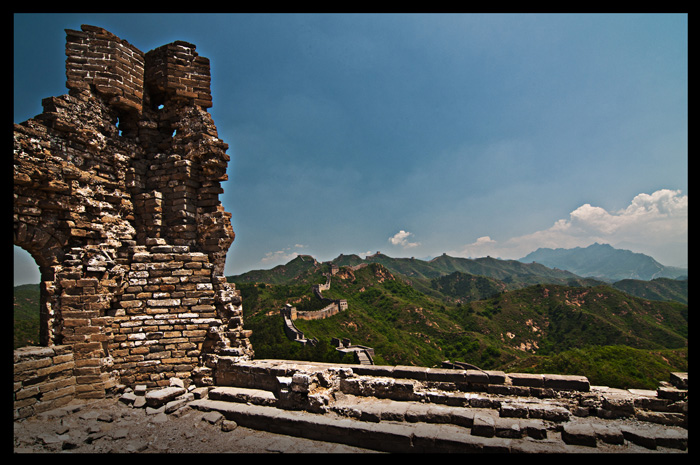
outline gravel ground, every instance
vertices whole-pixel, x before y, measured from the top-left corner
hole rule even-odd
[[[53,413],[14,422],[14,453],[23,453],[207,453],[368,453],[373,451],[337,444],[316,441],[259,431],[237,426],[234,422],[222,421],[221,417],[211,412],[203,412],[187,407],[169,415],[164,413],[148,414],[143,408],[132,408],[114,399],[103,399],[96,401],[76,401],[61,409],[61,414]]]

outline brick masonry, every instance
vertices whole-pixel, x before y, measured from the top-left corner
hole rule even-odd
[[[41,344],[49,348],[62,347],[73,355],[76,398],[100,398],[116,384],[162,386],[173,376],[202,384],[212,383],[218,354],[248,359],[253,355],[248,332],[243,329],[241,299],[237,290],[223,278],[225,255],[235,237],[230,218],[219,200],[229,159],[227,144],[218,138],[217,130],[207,109],[212,106],[209,60],[198,55],[195,45],[178,41],[145,53],[102,28],[83,25],[80,30],[66,30],[66,84],[69,94],[43,99],[43,113],[14,127],[14,243],[32,254],[41,272]],[[26,389],[16,392],[16,402],[28,402]]]
[[[76,367],[74,358],[71,348],[67,346],[54,346],[52,347],[26,347],[15,350],[14,355],[14,398],[15,418],[21,418],[31,416],[63,406],[74,398],[76,390]]]

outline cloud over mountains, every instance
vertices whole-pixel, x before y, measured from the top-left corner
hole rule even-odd
[[[389,242],[393,245],[399,246],[405,249],[416,247],[421,244],[418,242],[410,242],[409,237],[414,235],[412,233],[402,230],[400,231],[390,238],[389,237]]]
[[[688,232],[688,197],[677,190],[662,189],[650,194],[642,193],[636,196],[626,208],[611,212],[601,207],[585,204],[572,211],[568,218],[556,221],[550,228],[525,235],[511,238],[504,241],[497,241],[488,236],[482,237],[452,253],[460,256],[471,257],[480,257],[488,255],[503,258],[520,258],[538,248],[565,248],[584,247],[596,242],[649,251],[653,255],[659,244],[666,244],[675,250],[678,257],[687,252]]]

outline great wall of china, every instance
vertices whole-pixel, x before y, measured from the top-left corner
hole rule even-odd
[[[306,345],[316,345],[319,341],[315,338],[307,338],[303,332],[297,328],[294,323],[295,319],[312,320],[323,319],[328,318],[342,311],[347,310],[348,306],[346,299],[330,299],[326,298],[322,295],[322,291],[330,290],[332,277],[339,269],[336,265],[330,264],[331,271],[326,277],[326,282],[323,284],[315,284],[312,288],[312,292],[317,298],[323,302],[330,302],[326,306],[319,310],[311,311],[299,311],[291,305],[287,303],[280,311],[283,321],[285,335],[291,340]],[[372,348],[360,345],[352,345],[348,339],[343,339],[333,338],[331,342],[336,349],[341,352],[353,354],[357,363],[365,365],[373,365],[374,350]]]
[[[66,30],[66,95],[43,99],[43,113],[14,127],[14,243],[32,254],[41,271],[41,346],[14,350],[14,422],[64,415],[76,408],[74,402],[113,398],[127,409],[145,408],[148,414],[175,416],[184,409],[198,410],[253,429],[389,452],[688,452],[688,373],[673,373],[655,390],[618,389],[590,385],[586,377],[489,371],[454,366],[439,368],[363,365],[335,365],[279,360],[255,360],[249,332],[243,326],[241,294],[223,276],[225,255],[234,238],[229,216],[219,200],[229,158],[207,109],[212,106],[209,60],[198,55],[195,46],[180,40],[145,53],[100,27],[82,26],[80,30]]]

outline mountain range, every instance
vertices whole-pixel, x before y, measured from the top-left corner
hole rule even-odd
[[[614,248],[607,244],[595,243],[585,248],[578,247],[570,249],[556,248],[558,249],[540,248],[518,260],[525,263],[539,263],[548,267],[566,270],[582,277],[588,277],[609,282],[614,282],[626,279],[651,280],[657,278],[666,278],[675,279],[687,277],[688,270],[683,268],[664,266],[651,257],[644,254]]]
[[[381,264],[391,271],[401,275],[413,284],[422,282],[457,272],[497,279],[503,282],[508,290],[543,282],[574,285],[595,282],[583,278],[565,270],[552,269],[538,263],[525,263],[515,260],[504,260],[488,257],[473,259],[454,257],[444,254],[430,260],[424,260],[413,258],[393,258],[378,252],[363,259],[357,255],[340,255],[329,262],[333,265],[355,267],[376,263]],[[286,264],[277,266],[269,270],[254,270],[229,278],[236,282],[265,282],[270,284],[283,283],[320,264],[311,255],[299,255]]]
[[[503,291],[513,290],[541,283],[575,286],[590,286],[606,283],[631,295],[652,300],[671,300],[687,304],[687,269],[663,266],[650,256],[597,243],[585,248],[565,249],[540,249],[519,260],[506,260],[489,257],[472,259],[442,255],[429,260],[410,258],[394,258],[378,252],[363,259],[357,255],[340,255],[328,263],[338,266],[365,266],[371,263],[381,264],[418,290],[429,295],[434,294],[438,287],[445,289],[455,285],[464,287],[467,282],[474,284],[479,280],[481,289],[474,296],[487,297]],[[286,264],[277,266],[269,270],[253,270],[228,279],[237,282],[261,282],[271,284],[288,283],[313,268],[319,266],[319,262],[311,255],[300,255]]]
[[[649,294],[640,298],[603,281],[580,277],[568,271],[549,268],[541,264],[491,258],[465,259],[443,255],[430,260],[394,258],[378,253],[363,259],[355,255],[342,255],[329,262],[320,262],[307,255],[297,257],[284,265],[228,277],[242,293],[246,327],[252,330],[251,340],[257,357],[337,362],[339,355],[330,344],[330,340],[347,338],[354,344],[373,347],[375,364],[437,366],[444,360],[462,361],[487,369],[587,375],[594,384],[645,388],[666,377],[669,370],[683,370],[687,365],[687,280],[660,278],[651,281],[625,280],[628,289]],[[325,282],[327,273],[332,273],[331,288],[322,292],[325,298],[347,300],[348,309],[323,320],[296,320],[295,324],[305,335],[319,341],[316,346],[305,346],[286,339],[278,312],[287,302],[300,310],[317,310],[312,285]]]

